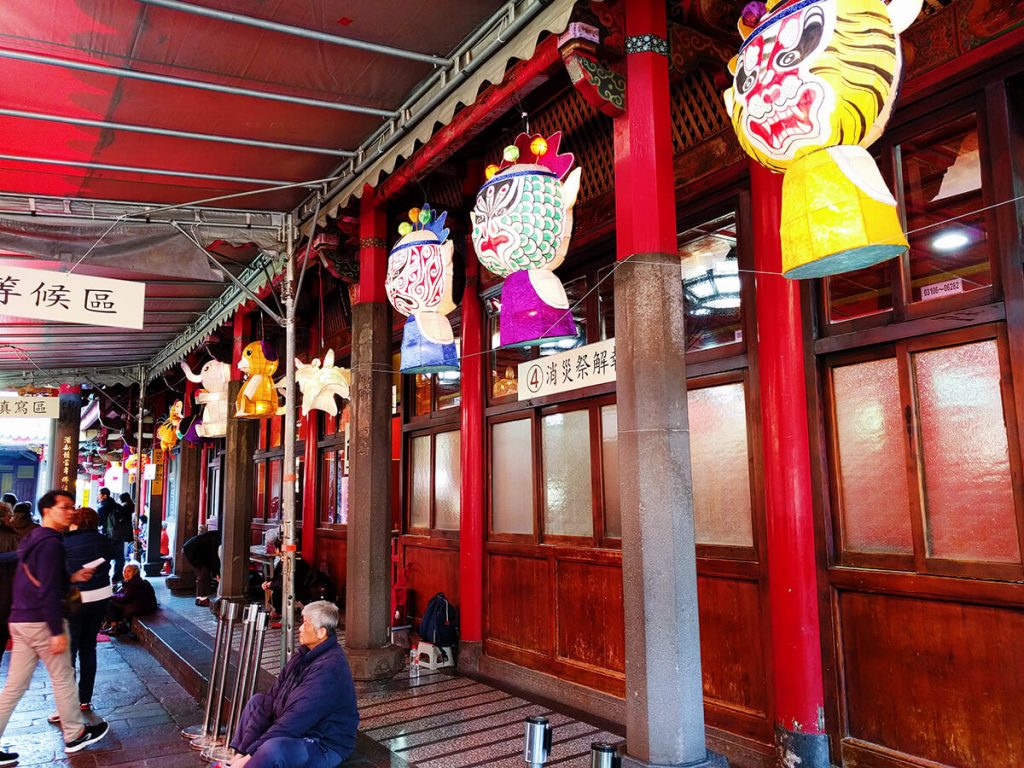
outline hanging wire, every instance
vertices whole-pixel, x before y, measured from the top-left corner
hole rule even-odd
[[[559,325],[567,316],[572,314],[581,304],[624,264],[670,267],[673,272],[679,272],[679,262],[659,262],[638,260],[635,254],[624,259],[616,261],[611,269],[604,275],[584,294],[563,313],[541,336],[542,337]],[[1024,193],[1005,200],[916,228],[903,232],[904,237],[931,229],[1005,205],[1011,204],[1024,200]],[[474,353],[458,355],[458,360],[487,355],[502,350],[522,348],[512,345],[501,345]],[[352,371],[385,373],[394,371],[390,368],[368,365],[352,367]],[[784,277],[782,272],[748,269],[738,269],[742,273]],[[692,228],[682,233],[695,231],[700,228]],[[947,275],[953,273],[943,270]]]

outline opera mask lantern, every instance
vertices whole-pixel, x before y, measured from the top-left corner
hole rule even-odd
[[[505,148],[502,165],[490,165],[486,170],[487,180],[478,192],[472,215],[472,239],[479,262],[491,272],[505,279],[502,289],[500,323],[500,342],[502,346],[533,346],[553,340],[576,337],[576,327],[564,288],[553,272],[563,262],[568,249],[572,228],[572,214],[579,188],[581,169],[571,170],[573,154],[558,154],[561,132],[549,136],[520,134],[514,144]]]
[[[774,0],[768,4],[748,3],[738,25],[745,41],[730,65],[735,81],[724,97],[741,147],[759,164],[784,174],[781,225],[782,271],[789,278],[813,278],[861,269],[902,254],[909,248],[893,197],[866,148],[882,135],[897,96],[902,67],[899,36],[919,14],[922,0],[893,0],[888,5],[880,0]]]
[[[453,298],[453,242],[447,238],[449,231],[444,225],[448,212],[438,214],[425,204],[422,209],[409,210],[409,221],[399,225],[400,239],[390,251],[385,288],[389,301],[397,311],[408,318],[403,333],[400,372],[405,373],[432,373],[460,370],[452,326],[445,315],[457,307]]]
[[[264,341],[251,342],[244,349],[237,367],[246,377],[244,384],[236,399],[236,418],[268,418],[283,412],[273,376],[278,366],[278,355],[270,344]]]

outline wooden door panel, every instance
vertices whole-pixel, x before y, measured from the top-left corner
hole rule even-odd
[[[579,560],[556,560],[556,572],[558,657],[564,661],[624,674],[624,623],[622,577],[621,566],[587,562]]]
[[[411,542],[406,539],[404,545],[404,561],[407,569],[408,597],[408,613],[415,623],[419,621],[428,602],[437,592],[444,592],[448,600],[456,607],[460,607],[459,576],[459,549],[451,547],[423,546]]]
[[[845,699],[850,745],[844,745],[844,754],[873,753],[869,761],[855,759],[850,765],[941,765],[986,768],[1024,765],[1024,729],[1020,706],[1024,698],[1024,657],[1020,652],[1024,639],[1024,612],[1015,609],[853,592],[838,592],[840,656],[845,674]]]
[[[488,638],[521,649],[551,656],[553,643],[552,617],[553,610],[548,559],[507,554],[491,554],[488,558],[487,598],[488,602]]]
[[[707,703],[716,708],[730,709],[745,716],[767,722],[769,707],[769,693],[763,642],[760,591],[758,581],[700,575],[698,581],[701,655],[704,694]]]

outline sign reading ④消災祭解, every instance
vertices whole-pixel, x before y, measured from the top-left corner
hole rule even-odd
[[[518,369],[518,400],[522,401],[538,397],[616,381],[615,342],[613,338],[519,364]]]
[[[0,315],[4,315],[94,325],[143,329],[145,283],[35,269],[8,267],[0,264]]]

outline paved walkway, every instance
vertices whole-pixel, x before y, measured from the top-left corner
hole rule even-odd
[[[590,768],[590,744],[595,741],[619,743],[623,738],[589,723],[474,680],[444,671],[432,672],[426,670],[418,674],[403,673],[387,683],[357,683],[357,693],[361,718],[359,748],[369,760],[381,761],[387,758],[372,747],[378,745],[390,751],[389,768],[472,768],[478,766],[510,767],[524,765],[522,758],[524,718],[535,715],[547,715],[554,728],[552,754],[548,764],[572,768]],[[159,582],[155,582],[165,618],[197,635],[201,633],[211,647],[217,623],[210,609],[197,607],[191,598],[173,595]],[[276,674],[280,668],[281,630],[269,630],[261,664],[267,673]]]
[[[347,768],[473,768],[485,766],[503,768],[522,765],[523,720],[530,715],[546,714],[554,727],[554,746],[549,764],[573,768],[587,768],[591,741],[619,742],[622,738],[590,724],[471,679],[444,672],[425,671],[419,674],[404,673],[386,683],[357,684],[361,724],[355,754],[343,764]],[[99,645],[94,711],[109,722],[112,730],[103,741],[75,755],[65,756],[60,730],[45,721],[55,707],[46,671],[40,665],[2,740],[4,745],[21,755],[19,766],[50,766],[148,768],[197,768],[205,764],[179,735],[180,728],[202,720],[201,704],[139,642],[117,639]],[[172,596],[159,580],[154,581],[163,608],[155,623],[175,647],[167,649],[179,663],[176,673],[185,682],[201,683],[208,671],[216,624],[209,609],[195,607],[191,599]],[[265,687],[279,669],[280,629],[268,634],[260,686]],[[6,677],[8,654],[4,656],[0,677]]]
[[[20,754],[18,766],[74,766],[78,768],[93,768],[97,766],[120,766],[136,768],[173,768],[199,765],[197,755],[179,735],[181,723],[190,724],[196,717],[196,702],[139,644],[106,642],[98,646],[98,671],[94,699],[95,713],[110,722],[111,731],[102,741],[72,756],[64,754],[61,730],[45,721],[55,708],[50,681],[42,665],[37,668],[30,688],[17,708],[3,737],[3,743]],[[10,654],[6,652],[0,671],[0,677],[6,677]]]

